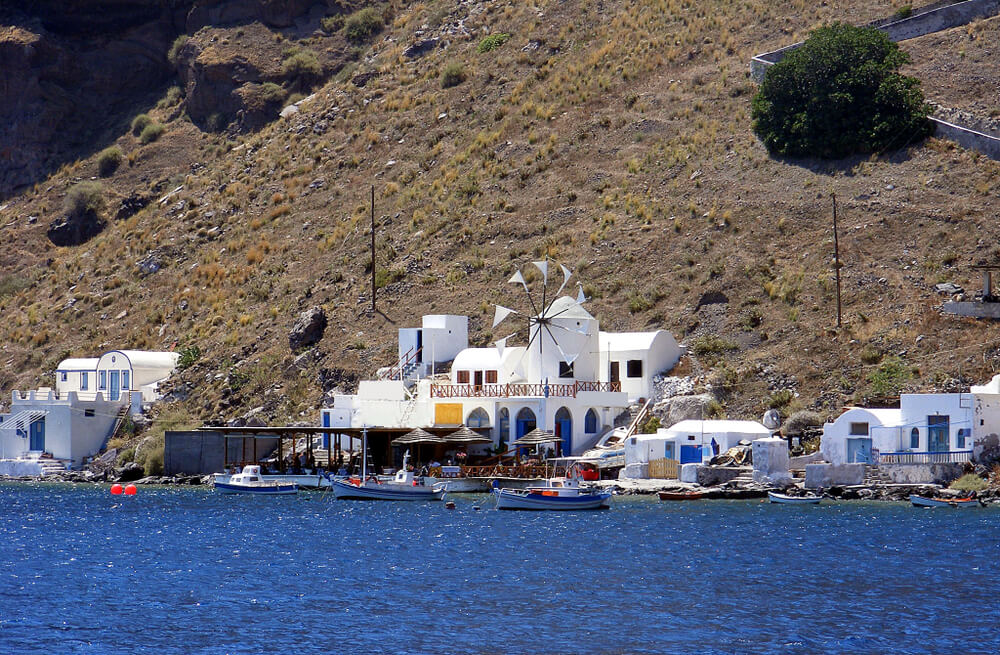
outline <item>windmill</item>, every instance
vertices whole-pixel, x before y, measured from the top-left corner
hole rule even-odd
[[[493,323],[494,329],[510,316],[519,316],[527,318],[528,342],[521,359],[513,369],[518,370],[527,354],[532,352],[533,345],[537,342],[538,354],[537,364],[538,382],[542,382],[544,371],[544,350],[547,339],[557,349],[563,361],[571,366],[590,345],[592,335],[588,325],[594,318],[581,306],[586,300],[580,283],[576,299],[559,295],[569,282],[572,272],[562,264],[558,264],[563,277],[562,283],[550,298],[549,291],[549,260],[531,262],[543,276],[539,299],[537,289],[534,296],[522,272],[518,270],[507,283],[521,285],[525,294],[530,313],[520,311],[497,304]],[[508,340],[517,335],[522,330],[518,329],[495,343],[501,359]]]

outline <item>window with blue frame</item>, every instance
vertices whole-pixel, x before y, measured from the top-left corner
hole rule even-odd
[[[80,375],[81,376],[80,381],[80,390],[87,390],[89,385],[88,374],[87,372],[81,372]]]
[[[67,372],[63,371],[59,371],[60,377],[60,381],[62,382],[66,382],[68,377],[68,376]]]
[[[129,381],[129,371],[125,370],[122,373],[122,390],[130,390]]]
[[[596,433],[598,428],[597,423],[598,419],[597,414],[594,409],[589,409],[585,416],[585,433],[590,434]]]
[[[98,390],[106,390],[107,386],[106,375],[106,371],[103,370],[98,372]]]
[[[958,449],[962,449],[966,448],[967,438],[971,436],[971,430],[968,428],[963,428],[958,430],[957,437],[957,441],[956,445]]]
[[[913,450],[919,450],[919,430],[915,427],[911,429],[910,438],[910,448]]]

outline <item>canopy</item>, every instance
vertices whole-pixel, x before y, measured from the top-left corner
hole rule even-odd
[[[459,429],[443,437],[444,442],[457,443],[492,443],[492,439],[484,436],[475,432],[463,424]]]
[[[395,439],[390,443],[393,445],[404,445],[422,443],[444,443],[445,440],[429,433],[421,428],[417,428],[412,431],[402,436]]]
[[[537,428],[511,443],[515,446],[528,446],[559,442],[563,439],[560,437],[555,436],[551,433]]]

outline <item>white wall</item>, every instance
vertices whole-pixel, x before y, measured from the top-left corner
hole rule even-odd
[[[425,315],[422,320],[423,357],[424,361],[446,362],[452,360],[462,350],[468,347],[468,317],[456,315]]]
[[[847,464],[847,438],[864,438],[866,435],[850,435],[850,423],[868,423],[868,435],[872,440],[872,448],[887,452],[893,452],[897,449],[899,437],[898,424],[901,420],[899,410],[892,410],[893,420],[888,420],[884,410],[877,414],[865,408],[852,408],[837,417],[833,423],[824,423],[820,449],[825,459],[832,464]],[[890,424],[891,429],[886,429],[884,420]]]

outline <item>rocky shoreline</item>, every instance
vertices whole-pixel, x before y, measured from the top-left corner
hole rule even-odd
[[[595,484],[618,494],[633,496],[654,495],[660,491],[698,491],[705,500],[742,500],[766,498],[770,490],[790,495],[808,495],[821,492],[824,498],[845,501],[881,501],[892,502],[907,501],[910,495],[932,496],[950,498],[975,497],[989,504],[1000,503],[1000,489],[991,488],[976,492],[957,491],[933,484],[897,484],[881,483],[831,487],[821,490],[807,490],[797,486],[777,487],[753,483],[727,483],[708,487],[674,481],[637,479],[633,480],[603,480]],[[142,476],[136,476],[133,469],[126,468],[118,472],[69,471],[43,476],[0,476],[1,482],[96,484],[131,483],[136,485],[181,486],[206,486],[212,483],[212,475]]]

